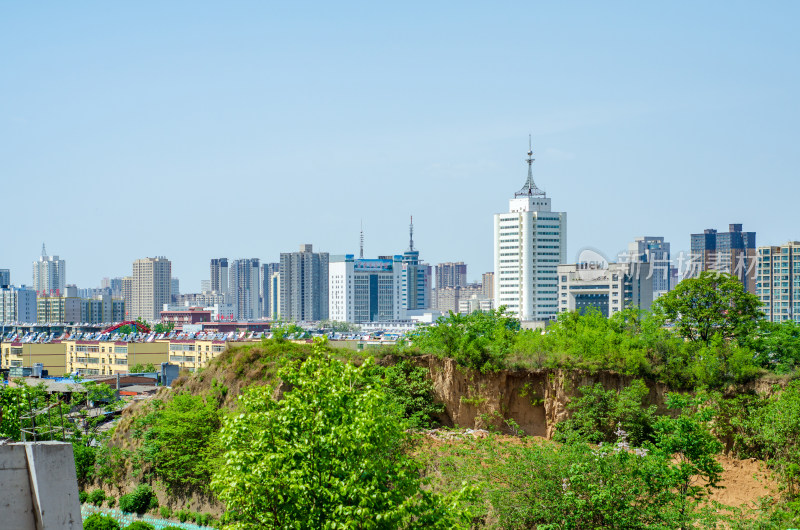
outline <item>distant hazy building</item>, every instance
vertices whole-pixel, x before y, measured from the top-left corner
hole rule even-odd
[[[559,308],[558,299],[558,265],[566,262],[567,216],[566,212],[552,212],[551,199],[534,184],[532,173],[532,151],[528,150],[528,174],[526,184],[509,200],[509,212],[496,214],[494,218],[495,307],[506,306],[509,311],[524,321],[546,321],[554,318]]]
[[[283,320],[291,322],[306,321],[316,321],[328,319],[329,309],[328,304],[329,298],[328,281],[329,253],[314,253],[311,244],[300,245],[300,251],[291,253],[281,253],[280,262],[280,316]]]
[[[171,297],[175,297],[179,295],[180,295],[180,283],[178,278],[171,278],[170,282],[170,293]]]
[[[654,294],[654,299],[672,289],[675,285],[671,285],[671,265],[670,244],[664,240],[664,237],[643,236],[635,238],[633,242],[628,245],[628,261],[635,262],[647,262],[651,264],[650,270],[652,275],[652,279]]]
[[[10,277],[10,270],[8,269],[0,269],[0,288],[7,287],[11,286]]]
[[[460,305],[462,300],[468,300],[474,297],[476,300],[482,298],[483,290],[481,284],[467,284],[463,286],[447,287],[436,290],[436,309],[446,315],[448,312],[459,313],[461,310]]]
[[[7,287],[0,287],[0,323],[9,323],[13,322],[24,323],[34,323],[37,321],[36,308],[37,300],[36,291],[30,288],[9,286]]]
[[[121,283],[122,299],[124,300],[126,312],[124,321],[131,318],[132,309],[133,303],[133,277],[131,276],[121,278]]]
[[[729,232],[718,232],[713,229],[706,229],[703,234],[691,234],[691,261],[687,276],[693,277],[704,271],[717,271],[729,273],[737,277],[743,284],[748,292],[756,293],[755,281],[756,271],[756,232],[742,232],[742,224],[729,224]]]
[[[279,271],[273,273],[270,278],[269,296],[270,300],[269,313],[270,314],[266,315],[269,319],[276,320],[281,316],[281,276]]]
[[[77,297],[57,296],[39,296],[37,299],[37,323],[41,324],[48,323],[78,323],[83,321],[81,318],[81,305],[82,299]]]
[[[229,267],[227,258],[219,258],[215,259],[211,259],[210,268],[210,290],[222,293],[226,295],[230,294],[229,273]]]
[[[762,309],[765,313],[767,320],[774,322],[793,321],[800,323],[800,242],[794,241],[781,246],[766,246],[757,248],[757,268],[756,293],[763,305]]]
[[[652,277],[650,273],[651,262],[623,263],[599,264],[595,263],[563,264],[558,266],[559,312],[577,311],[583,314],[591,307],[608,317],[625,308],[634,307],[644,310],[650,310],[653,300]]]
[[[274,274],[279,273],[280,269],[280,263],[265,263],[261,264],[260,281],[261,313],[265,318],[273,318],[273,306],[276,306],[275,299],[273,295],[273,285],[272,278]]]
[[[233,261],[230,270],[230,302],[238,308],[236,317],[240,320],[255,320],[261,318],[260,289],[260,261],[257,257],[249,259],[241,259]]]
[[[450,288],[467,286],[467,265],[463,262],[446,262],[435,265],[435,270],[436,288]]]
[[[401,289],[403,273],[403,256],[397,255],[392,257],[384,256],[377,259],[356,259],[353,254],[332,260],[329,267],[329,314],[331,320],[356,323],[397,321],[404,318],[405,314]]]
[[[487,272],[482,275],[482,294],[485,298],[494,299],[494,290],[495,276],[494,272]]]
[[[131,319],[142,318],[149,321],[157,321],[160,317],[161,308],[171,300],[171,262],[165,257],[139,259],[133,262],[132,303],[130,314]]]
[[[42,254],[37,260],[33,262],[33,289],[40,295],[58,295],[62,294],[65,286],[65,261],[56,256],[47,256],[45,246],[43,243]]]

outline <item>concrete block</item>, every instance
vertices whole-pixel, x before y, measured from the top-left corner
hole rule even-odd
[[[58,442],[40,442],[36,443],[25,443],[34,512],[37,524],[37,530],[82,530],[83,526],[80,511],[80,501],[72,445],[68,443]]]
[[[0,528],[27,530],[34,530],[36,526],[33,508],[31,490],[27,466],[27,460],[25,447],[18,444],[0,446],[0,486],[2,490],[0,497]]]

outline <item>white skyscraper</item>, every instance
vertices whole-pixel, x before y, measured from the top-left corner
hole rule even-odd
[[[45,295],[54,295],[63,293],[65,286],[65,260],[60,260],[58,256],[47,256],[45,246],[43,243],[42,254],[37,260],[33,262],[33,289],[38,293]]]
[[[164,305],[170,303],[171,281],[171,263],[166,257],[158,257],[154,258],[145,258],[134,261],[132,278],[130,315],[131,319],[142,318],[149,321],[156,321],[160,319],[160,313]]]
[[[494,214],[495,307],[504,306],[522,320],[544,321],[554,318],[558,310],[557,266],[566,261],[567,213],[551,211],[551,199],[546,197],[545,192],[537,188],[532,178],[532,149],[527,152],[528,174],[526,184],[509,200],[509,213]]]

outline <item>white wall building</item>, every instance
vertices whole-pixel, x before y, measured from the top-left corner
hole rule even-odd
[[[330,320],[356,323],[396,321],[405,319],[401,289],[403,256],[383,257],[376,259],[356,259],[350,254],[331,261],[329,265],[329,316]]]
[[[636,307],[643,310],[650,310],[653,302],[653,294],[651,270],[651,263],[646,262],[638,263],[595,263],[563,264],[558,266],[559,312],[577,311],[583,314],[591,307],[596,309],[608,318],[615,313],[629,307]]]
[[[509,200],[509,213],[495,214],[494,219],[494,291],[495,309],[504,306],[523,321],[545,321],[554,318],[558,310],[557,285],[557,265],[566,262],[567,216],[566,212],[552,212],[551,199],[546,197],[545,192],[537,188],[532,178],[532,151],[528,150],[528,177],[524,186]]]
[[[44,243],[42,249],[42,254],[37,260],[33,262],[33,289],[41,295],[63,295],[65,286],[65,261],[56,256],[47,256]]]
[[[13,322],[26,323],[35,323],[37,320],[37,300],[36,291],[31,288],[10,286],[5,288],[0,288],[0,322],[7,323]]]

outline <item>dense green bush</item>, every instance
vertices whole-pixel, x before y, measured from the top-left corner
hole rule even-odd
[[[121,530],[118,522],[111,517],[97,513],[95,513],[88,516],[83,522],[83,530]]]
[[[142,426],[142,435],[144,442],[140,453],[144,461],[152,465],[152,469],[157,477],[163,481],[168,493],[173,494],[180,491],[206,488],[210,479],[211,461],[219,452],[212,441],[220,426],[220,414],[217,404],[206,400],[202,397],[181,393],[154,410],[147,418],[149,425]]]
[[[221,502],[236,508],[227,513],[244,528],[352,528],[365,527],[394,528],[408,526],[413,521],[416,528],[451,528],[464,514],[454,508],[452,501],[425,489],[420,479],[421,465],[407,453],[408,437],[400,408],[387,394],[382,381],[371,369],[371,358],[359,366],[332,359],[317,347],[305,361],[291,363],[281,370],[280,377],[289,389],[278,402],[271,398],[271,388],[251,386],[240,399],[239,413],[226,419],[220,437],[226,450],[211,485]]]
[[[670,405],[680,408],[681,412],[677,418],[665,417],[653,423],[653,439],[635,448],[621,429],[614,443],[589,444],[574,438],[562,444],[528,437],[513,440],[492,438],[466,438],[462,443],[437,447],[438,453],[449,453],[435,469],[445,477],[446,484],[459,484],[464,481],[480,484],[480,497],[469,508],[482,520],[495,520],[500,529],[581,529],[586,528],[653,529],[694,528],[697,523],[714,517],[715,506],[709,504],[707,494],[719,481],[721,468],[714,459],[721,447],[708,430],[708,412],[699,401],[691,401],[679,396],[670,396]]]
[[[440,317],[435,325],[423,327],[415,332],[409,337],[413,346],[423,352],[455,359],[460,365],[485,372],[499,369],[505,367],[507,358],[511,350],[516,334],[520,328],[520,321],[506,313],[504,306],[496,310],[481,312],[477,311],[469,315],[464,315],[451,313],[446,317]]]
[[[123,530],[155,530],[155,527],[151,524],[140,521],[134,521],[125,527]]]
[[[91,491],[88,496],[88,502],[97,506],[101,505],[106,499],[105,492],[101,489],[98,488]]]
[[[88,493],[85,491],[81,490],[80,492],[79,490],[79,502],[82,504],[88,501]]]
[[[567,407],[571,414],[568,420],[560,422],[556,425],[556,440],[565,441],[573,436],[588,443],[610,443],[617,439],[619,430],[625,431],[631,444],[638,446],[647,441],[651,441],[654,433],[653,426],[656,420],[656,407],[647,403],[649,390],[642,380],[634,380],[629,386],[619,391],[606,389],[599,383],[593,386],[580,387],[580,396],[569,403]]]
[[[159,507],[159,512],[161,516],[162,517],[166,519],[166,518],[170,518],[172,515],[172,510],[167,506],[163,506],[163,505]]]
[[[383,378],[385,388],[387,393],[402,409],[411,426],[417,428],[429,427],[437,421],[437,415],[443,412],[444,408],[441,403],[437,403],[433,391],[433,385],[427,369],[416,365],[410,359],[402,359],[396,364],[384,367],[375,365],[373,370]]]
[[[158,506],[158,501],[152,488],[148,485],[144,484],[140,484],[133,492],[120,497],[119,502],[120,509],[124,512],[129,513],[144,513],[148,510]]]
[[[72,443],[77,477],[79,484],[84,485],[92,481],[95,475],[96,454],[97,448],[85,444],[79,440]]]

